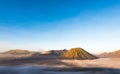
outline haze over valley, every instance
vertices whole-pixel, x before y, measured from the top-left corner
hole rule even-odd
[[[0,0],[0,74],[120,74],[120,0]]]

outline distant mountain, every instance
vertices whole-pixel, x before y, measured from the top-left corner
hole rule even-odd
[[[102,53],[99,55],[97,56],[99,57],[106,58],[110,57],[108,58],[120,58],[120,50],[118,50],[116,51],[107,53],[107,52]]]
[[[93,55],[81,48],[73,48],[71,49],[64,54],[63,53],[63,58],[68,59],[80,59],[78,60],[87,59],[96,59],[97,57]]]
[[[50,49],[49,54],[53,55],[60,56],[67,52],[69,50],[65,49],[62,49],[64,50],[51,50]]]
[[[20,55],[23,54],[27,54],[32,53],[30,51],[26,50],[18,49],[14,49],[16,50],[10,50],[6,52],[3,53],[10,54]]]

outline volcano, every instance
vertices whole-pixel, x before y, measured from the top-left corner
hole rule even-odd
[[[87,59],[97,59],[97,57],[93,55],[81,48],[71,48],[71,49],[64,54],[63,53],[63,58],[68,59],[80,59],[78,60]]]

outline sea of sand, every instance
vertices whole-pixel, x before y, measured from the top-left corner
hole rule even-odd
[[[52,64],[45,64],[47,63],[41,64],[35,63],[31,64],[33,63],[27,63],[23,65],[5,65],[7,66],[1,65],[0,68],[0,74],[120,74],[120,58],[99,58],[101,59],[89,60],[58,60],[56,61],[52,60]],[[49,60],[46,60],[48,61],[44,61],[47,62],[49,63]]]

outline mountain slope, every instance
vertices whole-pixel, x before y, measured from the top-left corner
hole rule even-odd
[[[64,58],[69,59],[96,59],[97,57],[89,53],[83,49],[81,48],[73,48],[71,49],[63,55]]]
[[[117,51],[106,53],[106,52],[99,55],[98,56],[98,57],[107,58],[120,58],[120,50],[117,50]]]
[[[11,54],[19,55],[22,54],[29,54],[30,52],[30,51],[18,49],[14,49],[16,50],[10,50],[4,53]]]

